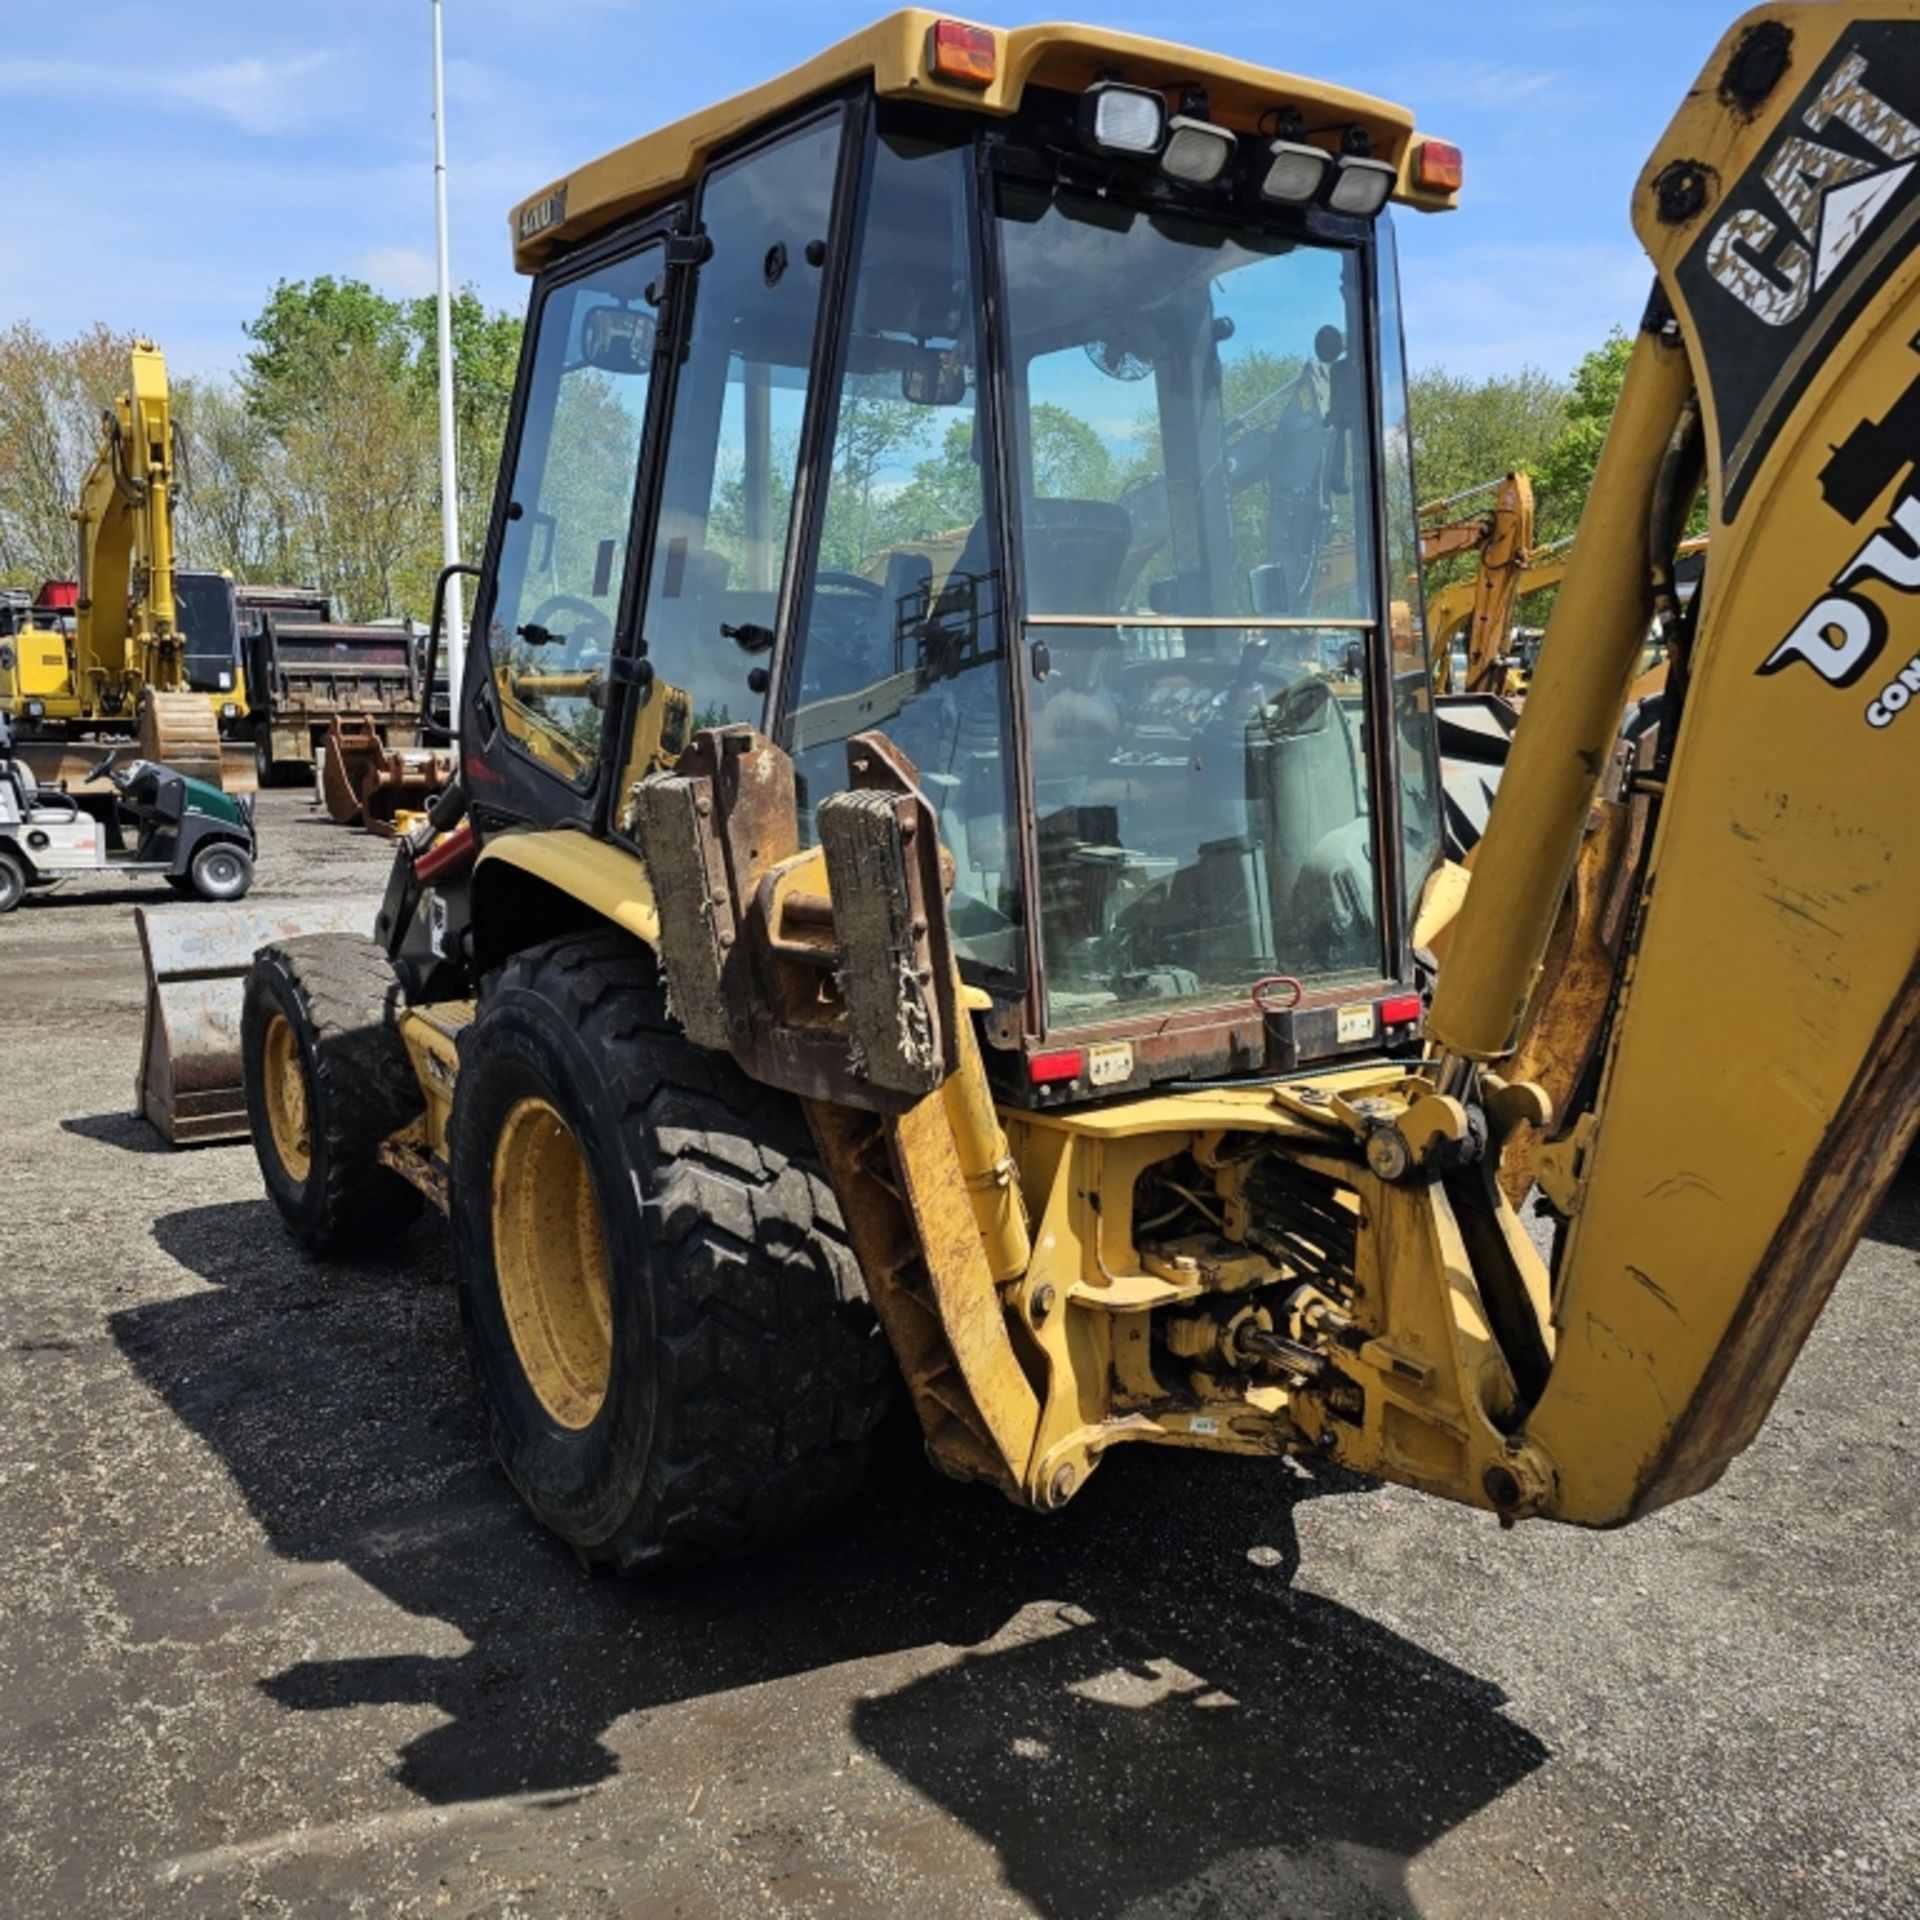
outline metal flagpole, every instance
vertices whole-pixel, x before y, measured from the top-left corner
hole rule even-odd
[[[442,0],[432,0],[434,161],[437,240],[437,318],[438,386],[444,564],[454,564],[461,559],[458,510],[446,173],[447,175],[442,30]],[[464,656],[463,598],[459,579],[449,580],[446,601],[445,653],[448,678],[450,723],[457,725]],[[424,697],[430,701],[433,689],[426,689]]]

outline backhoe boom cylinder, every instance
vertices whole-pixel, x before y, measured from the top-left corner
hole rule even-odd
[[[1649,625],[1651,563],[1649,510],[1670,439],[1692,390],[1692,373],[1679,337],[1648,326],[1637,340],[1530,690],[1525,711],[1479,852],[1472,886],[1455,928],[1428,1022],[1429,1037],[1444,1053],[1484,1064],[1512,1053],[1580,847],[1589,808],[1612,749]]]

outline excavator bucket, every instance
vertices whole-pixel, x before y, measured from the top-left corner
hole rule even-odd
[[[188,777],[214,784],[231,795],[253,794],[259,789],[253,750],[247,743],[221,740],[203,695],[150,695],[138,714],[137,737],[104,733],[102,737],[75,739],[57,737],[16,739],[12,755],[42,786],[60,787],[76,798],[110,801],[116,791],[108,780],[88,777],[110,752],[117,752],[121,765],[136,757],[156,761]],[[156,715],[151,708],[156,701],[162,710]]]
[[[446,750],[387,746],[367,714],[354,713],[330,716],[321,765],[321,796],[331,818],[342,825],[361,825],[369,831],[390,837],[399,832],[398,817],[404,812],[418,812],[432,794],[443,788],[452,777],[452,754]]]
[[[371,898],[259,906],[135,908],[135,918],[146,975],[145,1030],[135,1092],[137,1110],[173,1145],[197,1145],[246,1139],[248,1130],[240,1057],[240,1024],[244,975],[259,947],[305,933],[369,931],[378,907]]]
[[[170,767],[187,776],[217,785],[230,794],[249,794],[257,791],[257,769],[250,743],[222,741],[212,706],[205,695],[197,693],[161,693],[150,690],[141,699],[137,723],[138,755]]]

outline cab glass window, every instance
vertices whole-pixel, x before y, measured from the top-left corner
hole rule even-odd
[[[1379,367],[1383,437],[1383,505],[1385,510],[1395,719],[1399,734],[1400,820],[1408,926],[1413,923],[1421,893],[1442,855],[1442,794],[1437,736],[1432,705],[1433,686],[1423,614],[1418,522],[1396,246],[1389,214],[1378,221],[1380,298]]]
[[[712,249],[694,277],[692,334],[678,380],[640,639],[651,674],[638,722],[641,733],[678,740],[686,730],[760,718],[763,700],[748,688],[748,675],[773,645],[832,219],[843,115],[836,112],[714,171],[703,190],[698,221]]]
[[[846,738],[879,729],[913,762],[956,867],[949,913],[957,951],[973,971],[1010,975],[1020,970],[1018,892],[1000,584],[987,502],[968,149],[883,133],[878,142],[869,209],[853,281],[845,369],[836,398],[817,565],[811,574],[781,734],[799,773],[803,829],[811,839],[816,803],[846,783]]]
[[[1368,688],[1381,611],[1373,554],[1366,258],[1358,248],[1252,229],[1236,220],[1128,207],[1112,197],[1003,177],[996,204],[1017,485],[1014,503],[1040,926],[1051,1028],[1243,997],[1252,980],[1286,974],[1311,990],[1384,977]]]
[[[507,731],[537,758],[567,779],[584,784],[592,775],[607,704],[609,674],[650,385],[655,324],[649,291],[662,270],[662,248],[652,244],[551,289],[540,309],[526,407],[486,632],[490,665]]]

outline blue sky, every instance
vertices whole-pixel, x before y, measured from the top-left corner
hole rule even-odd
[[[246,349],[241,329],[275,279],[352,273],[402,295],[432,288],[429,0],[169,0],[0,0],[0,110],[8,130],[0,163],[0,324],[26,317],[59,334],[98,320],[152,333],[184,372],[230,369]],[[972,15],[1005,25],[1064,16],[1178,38],[1408,102],[1428,129],[1465,147],[1469,192],[1457,215],[1401,221],[1411,359],[1480,375],[1531,364],[1561,375],[1610,327],[1637,318],[1649,276],[1626,219],[1635,174],[1736,8],[1725,0],[1549,0],[1543,5],[1387,0],[1225,0],[1175,7],[1162,0],[1007,1]],[[525,295],[508,261],[506,209],[533,188],[653,125],[774,74],[885,9],[852,0],[446,0],[453,270],[495,303],[519,307]]]

